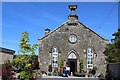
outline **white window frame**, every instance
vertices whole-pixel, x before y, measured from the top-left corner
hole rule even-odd
[[[52,52],[52,67],[58,67],[58,48],[57,47],[53,47]],[[56,62],[57,60],[57,64]]]
[[[73,34],[69,36],[69,40],[71,43],[75,43],[77,40],[77,36]]]
[[[88,48],[87,51],[87,56],[86,54],[87,58],[87,67],[88,69],[92,69],[93,67],[93,52],[92,48]],[[90,61],[89,65],[88,62],[89,61]],[[92,51],[89,51],[90,50]],[[88,60],[88,59],[89,59],[90,60]]]

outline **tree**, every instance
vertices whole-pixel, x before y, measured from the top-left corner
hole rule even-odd
[[[108,46],[106,52],[105,52],[107,56],[107,61],[110,62],[115,62],[113,63],[118,62],[120,62],[120,29],[119,27],[118,31],[111,35],[115,36],[113,37],[115,38],[110,40],[113,42],[107,45]]]
[[[116,32],[113,34],[112,35],[116,38],[112,39],[112,41],[116,42],[114,41],[120,40],[120,27],[119,27],[117,32]]]
[[[84,69],[84,66],[83,59],[80,59],[80,64],[79,62],[80,70],[82,70]]]
[[[35,50],[36,48],[37,50],[38,44],[34,44],[32,47],[31,44],[29,42],[29,36],[28,38],[29,34],[26,32],[22,32],[22,39],[21,37],[19,48],[20,46],[20,53],[24,55],[27,54],[31,53],[29,54],[34,55],[35,55]]]
[[[21,38],[19,47],[20,49],[19,48],[20,52],[18,53],[20,53],[17,58],[16,58],[12,61],[12,65],[16,68],[17,68],[18,72],[20,73],[21,79],[26,80],[28,80],[32,78],[32,67],[33,61],[35,57],[35,50],[37,49],[38,45],[39,44],[34,44],[32,47],[31,44],[29,42],[29,36],[28,38],[29,34],[26,32],[22,32],[22,38]]]

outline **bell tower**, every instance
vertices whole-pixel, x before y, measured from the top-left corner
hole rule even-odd
[[[70,15],[69,13],[68,19],[74,19],[78,20],[78,17],[76,13],[77,5],[69,5]]]

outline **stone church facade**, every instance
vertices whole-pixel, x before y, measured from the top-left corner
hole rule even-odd
[[[62,58],[64,61],[64,66],[69,66],[71,72],[78,72],[80,71],[80,67],[79,65],[81,60],[83,60],[84,68],[85,71],[89,71],[91,69],[95,66],[97,67],[97,71],[96,74],[100,74],[101,73],[105,74],[106,68],[106,64],[104,50],[105,52],[106,45],[108,42],[109,41],[105,39],[83,24],[82,23],[78,21],[78,17],[76,13],[77,5],[69,5],[70,13],[68,16],[68,20],[60,26],[54,30],[55,31],[50,32],[50,29],[45,29],[45,36],[42,38],[37,40],[41,41],[40,42],[39,51],[39,57],[40,67],[42,71],[44,71],[48,72],[48,66],[51,65],[52,65],[53,70],[54,68],[58,68],[58,72],[60,69],[60,62]]]

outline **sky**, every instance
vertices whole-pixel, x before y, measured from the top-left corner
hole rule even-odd
[[[69,13],[68,5],[72,4],[76,4],[78,6],[77,10],[78,20],[104,38],[109,40],[113,38],[112,35],[113,33],[117,31],[118,27],[118,3],[112,2],[3,2],[2,5],[2,42],[0,42],[1,45],[2,43],[2,47],[14,50],[17,52],[15,52],[16,54],[18,53],[19,45],[21,37],[21,33],[25,31],[26,31],[29,33],[30,43],[32,44],[39,43],[38,38],[42,38],[45,35],[44,32],[45,29],[48,28],[52,31],[68,20],[68,16],[70,12]],[[38,49],[37,52],[35,53],[38,53]]]

